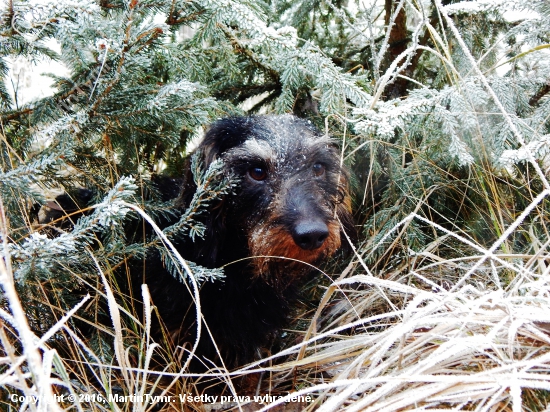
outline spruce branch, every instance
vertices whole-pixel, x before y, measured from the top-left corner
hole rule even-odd
[[[205,226],[197,219],[208,210],[214,201],[221,199],[235,188],[237,183],[234,177],[225,175],[223,160],[217,160],[211,163],[207,170],[204,170],[199,153],[193,155],[191,162],[191,168],[196,186],[197,188],[189,204],[177,223],[176,223],[162,230],[166,235],[172,237],[188,236],[193,239],[197,236],[202,237],[204,234]]]
[[[200,10],[184,16],[178,17],[180,13],[174,10],[176,0],[172,1],[172,8],[166,21],[167,25],[178,25],[183,23],[187,23],[196,21],[199,17],[205,13],[205,10]]]
[[[96,231],[107,229],[116,231],[121,227],[121,223],[129,211],[122,203],[125,199],[132,199],[137,188],[133,178],[123,177],[107,195],[102,202],[94,206],[92,214],[81,217],[75,224],[72,232],[64,232],[52,239],[41,233],[33,233],[20,244],[11,243],[9,247],[12,255],[17,263],[17,268],[14,274],[14,278],[18,283],[23,284],[31,277],[49,277],[59,258],[65,257],[64,261],[69,264],[77,264],[81,258],[79,252],[82,248],[91,244],[95,241]]]
[[[265,64],[265,62],[251,50],[241,45],[239,41],[233,34],[229,28],[225,25],[221,23],[218,23],[218,26],[222,31],[231,43],[233,47],[238,53],[242,54],[248,58],[253,64],[267,74],[268,74],[272,81],[279,83],[279,73],[271,67]]]
[[[27,388],[26,395],[30,396],[37,395],[39,400],[39,407],[43,410],[61,411],[57,402],[50,402],[53,398],[52,381],[49,375],[49,371],[44,369],[43,361],[37,343],[37,338],[32,332],[28,323],[26,314],[16,291],[11,263],[11,256],[8,241],[9,236],[8,229],[8,224],[2,200],[0,197],[0,235],[2,239],[2,257],[0,260],[0,281],[4,294],[8,300],[13,319],[14,325],[17,331],[22,344],[24,356],[32,377],[36,386],[32,391],[25,384],[24,388]],[[31,402],[32,407],[36,407]]]
[[[498,108],[501,112],[509,127],[517,140],[522,146],[526,145],[523,137],[512,120],[509,114],[506,110],[489,84],[485,76],[478,67],[477,63],[471,54],[460,33],[448,15],[442,4],[441,0],[435,0],[438,8],[445,21],[453,33],[463,52],[467,57],[473,69],[478,75],[481,81],[491,96]],[[529,152],[529,160],[544,185],[546,189],[550,189],[550,184],[536,161]]]

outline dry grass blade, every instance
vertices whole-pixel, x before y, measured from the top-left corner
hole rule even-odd
[[[113,325],[115,334],[114,337],[114,349],[116,358],[119,365],[120,365],[123,377],[128,388],[132,388],[133,386],[130,380],[130,376],[127,371],[129,366],[126,360],[123,340],[121,317],[119,312],[119,308],[111,288],[97,260],[91,251],[89,254],[96,265],[99,274],[102,280],[105,290],[109,311]]]

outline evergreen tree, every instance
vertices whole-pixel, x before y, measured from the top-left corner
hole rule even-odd
[[[134,239],[127,230],[137,219],[136,204],[154,219],[180,219],[164,231],[166,236],[202,236],[202,228],[196,219],[211,200],[232,190],[232,183],[219,178],[219,168],[202,169],[195,159],[192,163],[199,189],[190,209],[178,212],[155,183],[159,174],[179,178],[193,142],[216,117],[260,113],[293,113],[308,118],[342,142],[343,159],[355,176],[355,208],[362,235],[356,249],[367,269],[386,279],[402,264],[413,271],[417,260],[437,255],[443,259],[466,259],[485,250],[516,257],[519,261],[494,268],[489,281],[469,266],[442,275],[456,286],[481,277],[488,287],[519,291],[538,269],[547,276],[546,261],[536,270],[521,256],[547,256],[550,128],[550,5],[545,0],[455,1],[451,0],[381,1],[122,0],[50,1],[12,0],[1,7],[0,68],[1,145],[0,196],[2,201],[3,287],[1,315],[8,332],[0,331],[3,357],[11,359],[0,368],[4,381],[3,400],[18,408],[9,394],[45,394],[53,376],[66,393],[112,394],[115,387],[130,395],[140,388],[128,378],[127,366],[146,368],[152,358],[137,322],[109,314],[118,286],[109,275],[129,259],[143,257],[148,247],[158,247],[176,277],[183,273],[155,233],[145,243]],[[50,96],[22,104],[10,94],[10,61],[24,57],[31,64],[55,59],[67,67],[70,75],[50,74],[55,90]],[[87,212],[74,214],[71,226],[57,221],[51,193],[65,192],[67,205]],[[209,271],[191,263],[197,281],[216,281],[223,271]],[[87,337],[73,331],[78,323],[101,324]],[[31,360],[29,333],[43,339],[35,348],[42,361]],[[17,316],[17,299],[24,303],[28,326]],[[98,363],[111,364],[115,360],[122,369],[112,375]],[[374,309],[365,306],[356,310],[357,317]],[[171,359],[169,370],[179,371],[178,360]],[[18,299],[8,285],[12,277]],[[76,366],[66,359],[85,361]],[[460,401],[442,401],[455,407]],[[86,314],[76,311],[84,304]]]

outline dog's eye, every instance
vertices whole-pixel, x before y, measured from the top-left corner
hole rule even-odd
[[[315,163],[313,166],[313,172],[315,176],[322,176],[325,172],[325,166],[321,163]]]
[[[267,171],[265,167],[259,166],[254,166],[256,167],[251,167],[248,171],[249,176],[253,179],[257,181],[262,181],[266,179],[267,175]]]

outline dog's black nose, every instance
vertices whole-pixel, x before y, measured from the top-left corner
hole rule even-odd
[[[292,231],[292,236],[296,244],[301,248],[305,250],[314,250],[322,246],[329,234],[328,226],[323,221],[308,221],[297,222]]]

